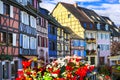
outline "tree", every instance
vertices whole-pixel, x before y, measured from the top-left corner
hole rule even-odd
[[[112,41],[111,48],[111,55],[117,55],[117,54],[120,50],[120,42],[116,41]]]

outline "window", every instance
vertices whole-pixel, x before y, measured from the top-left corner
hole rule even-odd
[[[106,24],[105,27],[106,30],[108,30],[108,24]]]
[[[26,12],[22,11],[21,12],[21,22],[27,25],[29,25],[29,16]]]
[[[4,3],[3,6],[3,14],[8,15],[10,15],[10,6],[8,4]]]
[[[87,26],[86,22],[85,24],[84,22],[84,28],[88,27]]]
[[[68,18],[71,18],[71,14],[68,14]]]
[[[91,22],[90,27],[91,29],[93,26]]]
[[[100,24],[98,22],[97,27],[98,31],[100,28]]]
[[[36,28],[36,18],[32,16],[30,16],[30,26],[34,28]]]
[[[73,54],[77,56],[78,54],[78,50],[74,50],[73,53]]]
[[[100,57],[99,60],[100,58],[99,62],[100,60],[100,65],[104,65],[105,63],[104,64],[105,60],[104,62],[104,57]]]
[[[8,75],[9,71],[9,62],[5,62],[5,64],[3,64],[3,72],[2,70],[3,74],[3,79],[8,79],[9,77],[9,73]]]
[[[54,41],[48,41],[50,42],[49,46],[50,50],[55,50],[56,46]]]
[[[80,46],[80,41],[78,40],[74,40],[73,42],[73,46]]]
[[[40,46],[40,36],[38,36],[38,46]]]
[[[11,76],[15,76],[15,71],[16,73],[15,69],[15,65],[14,62],[11,62]]]
[[[101,39],[103,39],[104,34],[102,32],[101,35]]]
[[[36,49],[36,38],[32,37],[30,37],[30,49]],[[33,45],[33,43],[34,43],[34,44]]]
[[[34,0],[29,0],[29,3],[32,5],[34,5]]]
[[[95,64],[95,57],[90,57],[91,65]]]
[[[8,36],[8,44],[11,45],[12,45],[13,41],[12,33],[9,33]]]
[[[6,32],[0,32],[0,43],[6,43]]]
[[[57,50],[61,50],[59,51],[63,50],[60,48],[62,48],[60,43],[57,43]]]
[[[109,50],[109,45],[106,45],[106,50]]]
[[[65,51],[69,51],[69,48],[66,44],[65,47]]]
[[[12,38],[13,42],[13,46],[16,46],[16,39],[17,37],[15,33],[13,33],[13,40]]]
[[[55,27],[53,26],[51,26],[50,31],[51,34],[55,34]]]

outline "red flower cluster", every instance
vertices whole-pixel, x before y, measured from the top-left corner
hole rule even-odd
[[[26,68],[30,66],[31,65],[31,61],[22,61],[23,68]]]
[[[39,67],[32,68],[31,70],[30,64],[31,66],[31,61],[22,61],[23,69],[24,70],[17,73],[19,74],[18,78],[15,79],[18,80],[28,80],[28,78],[31,79],[32,79],[30,75],[33,75],[33,77],[37,77],[37,73],[41,73],[41,75],[45,77],[45,71],[47,76],[48,76],[47,73],[52,75],[49,76],[51,77],[47,77],[48,79],[53,80],[84,80],[84,76],[85,78],[88,72],[92,72],[94,70],[94,66],[90,66],[89,64],[84,64],[86,63],[83,64],[80,57],[68,57],[66,63],[65,61],[65,65],[60,66],[59,64],[61,63],[58,63],[62,61],[56,62],[58,61],[51,62],[53,63],[49,65],[43,68],[44,67],[37,68]],[[27,75],[27,79],[25,76],[25,75]],[[62,64],[64,64],[63,62]],[[46,78],[45,80],[47,80]]]
[[[88,70],[87,66],[83,66],[83,67],[78,68],[76,72],[75,72],[79,77],[80,75],[80,80],[84,80],[83,79],[86,75]]]
[[[74,69],[70,66],[66,66],[66,70],[71,71]]]

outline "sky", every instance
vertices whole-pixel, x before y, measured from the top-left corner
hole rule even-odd
[[[40,5],[41,7],[46,9],[51,12],[54,8],[58,2],[64,2],[72,4],[77,3],[78,5],[79,6],[90,9],[94,10],[95,12],[102,16],[106,16],[110,18],[117,26],[120,26],[120,0],[42,0],[42,4],[41,2]]]

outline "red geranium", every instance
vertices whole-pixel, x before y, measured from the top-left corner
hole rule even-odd
[[[71,71],[74,69],[70,66],[66,66],[66,70]]]

